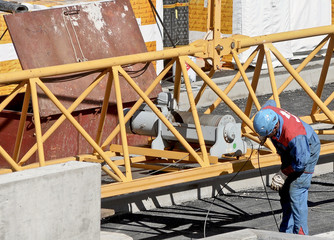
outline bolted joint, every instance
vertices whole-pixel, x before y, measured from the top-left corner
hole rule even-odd
[[[215,48],[218,52],[222,51],[224,49],[223,46],[222,47],[219,43]]]

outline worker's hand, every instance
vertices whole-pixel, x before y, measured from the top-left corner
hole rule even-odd
[[[267,137],[265,136],[259,136],[260,144],[262,147],[267,139]]]
[[[271,185],[271,189],[278,191],[282,188],[284,184],[286,179],[287,179],[287,175],[285,175],[281,170],[273,176]]]

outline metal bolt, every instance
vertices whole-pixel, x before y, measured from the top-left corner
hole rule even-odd
[[[218,51],[222,51],[223,50],[223,46],[219,45],[217,45],[215,49]]]

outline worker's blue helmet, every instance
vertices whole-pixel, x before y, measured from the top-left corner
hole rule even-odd
[[[278,117],[276,113],[273,110],[269,109],[261,109],[256,115],[254,119],[253,125],[256,132],[261,136],[267,136],[274,130],[275,126],[278,121]]]

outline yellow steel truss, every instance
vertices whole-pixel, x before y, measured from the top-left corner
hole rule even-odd
[[[310,124],[320,122],[334,124],[334,114],[327,106],[334,98],[333,93],[324,102],[320,99],[324,86],[333,50],[333,42],[334,26],[329,26],[268,35],[255,37],[233,36],[228,38],[220,38],[220,27],[218,31],[209,24],[207,29],[214,29],[214,40],[199,40],[187,46],[155,52],[151,52],[71,64],[0,74],[0,84],[19,84],[0,105],[0,112],[4,109],[22,89],[26,88],[24,101],[13,154],[9,155],[4,148],[0,145],[0,154],[10,165],[11,169],[2,169],[1,173],[6,173],[75,160],[96,162],[101,163],[102,169],[111,179],[110,183],[102,186],[102,197],[107,197],[217,176],[238,171],[251,155],[250,149],[245,156],[237,158],[227,156],[220,159],[209,155],[202,131],[197,110],[197,105],[205,90],[209,88],[217,95],[217,100],[204,112],[209,115],[222,101],[242,120],[242,135],[258,142],[252,123],[251,108],[253,103],[257,109],[261,108],[256,92],[264,57],[266,57],[272,91],[272,97],[280,107],[279,96],[288,85],[295,79],[302,89],[307,93],[314,103],[309,115],[300,117]],[[182,73],[186,91],[198,138],[198,144],[195,148],[181,135],[152,101],[148,96],[166,75],[175,62],[176,74],[174,85],[174,96],[179,102]],[[171,151],[153,150],[149,148],[128,146],[125,125],[142,103],[146,103],[168,129],[173,133],[185,150]],[[91,153],[79,156],[69,156],[65,158],[54,160],[45,159],[43,144],[58,128],[67,119],[95,150]],[[42,81],[43,77],[67,74],[102,69],[101,73],[75,101],[66,109],[57,98]],[[107,78],[107,84],[99,124],[94,136],[90,135],[71,114],[103,78]],[[320,35],[326,35],[320,43],[295,70],[274,46],[272,43]],[[171,59],[155,80],[151,78],[151,85],[146,89],[141,89],[121,66],[141,62],[150,62],[162,59]],[[327,42],[328,48],[325,58],[316,93],[310,88],[299,74]],[[55,104],[62,114],[46,132],[42,133],[39,113],[37,87],[41,89],[50,100]],[[212,79],[213,74],[219,66],[219,62],[223,55],[232,55],[239,70],[224,90],[220,89]],[[35,122],[36,144],[27,151],[23,157],[19,159],[25,123],[30,98],[32,103]],[[111,131],[103,143],[102,137],[112,86],[114,86],[117,106],[119,124]],[[249,93],[245,110],[242,110],[227,96],[241,76]],[[125,116],[123,111],[122,92],[119,82],[119,75],[123,76],[125,80],[138,95],[138,99]],[[270,151],[264,151],[260,152],[261,167],[279,164],[280,160],[271,142],[267,141],[266,145]],[[282,64],[290,75],[280,87],[277,86],[271,59],[271,52]],[[195,97],[191,86],[185,63],[189,65],[203,81],[203,85]],[[207,74],[190,59],[189,55],[204,58],[210,58],[213,62],[211,71]],[[238,53],[252,46],[257,47],[244,64],[239,61]],[[135,176],[133,169],[146,169],[159,171],[159,175]],[[321,154],[334,153],[334,145],[330,141],[322,144]],[[257,159],[253,153],[243,170],[258,168]],[[251,82],[246,75],[246,71],[257,55],[256,65]],[[122,145],[110,144],[117,134],[121,135]],[[26,164],[37,150],[38,163]],[[215,24],[220,23],[220,18],[213,14],[210,23]],[[329,130],[317,130],[318,134],[334,134]],[[113,156],[122,156],[115,161]],[[182,163],[185,168],[177,167]]]

